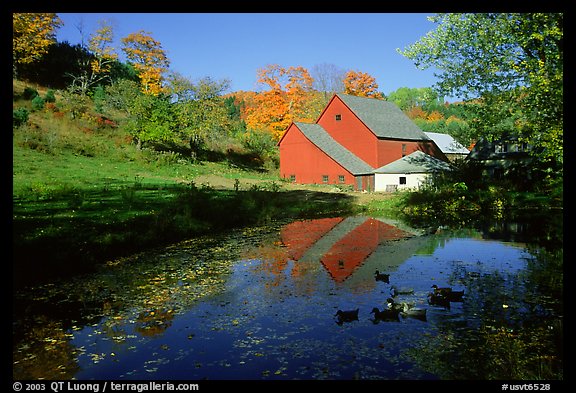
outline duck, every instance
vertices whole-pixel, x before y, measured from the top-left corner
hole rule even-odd
[[[431,286],[434,290],[434,294],[443,296],[452,302],[459,302],[463,301],[463,299],[464,291],[455,291],[451,288],[450,287],[440,288],[436,285],[435,284]]]
[[[414,303],[401,302],[397,303],[393,298],[388,298],[387,301],[388,308],[394,310],[401,312],[405,312],[414,307]]]
[[[399,316],[399,310],[389,309],[385,309],[381,311],[376,307],[374,307],[371,312],[371,314],[374,314],[374,319],[372,320],[374,323],[378,323],[380,321],[400,321]]]
[[[408,318],[412,318],[417,319],[423,321],[427,321],[426,314],[427,316],[427,309],[425,308],[416,307],[412,307],[405,310],[400,313],[403,317]]]
[[[339,318],[338,319],[337,323],[340,325],[345,322],[351,322],[359,319],[358,318],[359,309],[358,308],[354,310],[341,311],[343,310],[338,310],[335,315]]]
[[[440,294],[433,293],[429,293],[428,296],[428,302],[430,305],[434,305],[443,307],[446,309],[450,309],[450,302],[448,298]]]
[[[448,287],[446,287],[440,288],[435,284],[430,287],[433,288],[435,296],[436,295],[440,295],[444,296],[451,292],[452,292],[452,288]]]
[[[389,283],[389,274],[381,273],[380,274],[379,270],[376,270],[375,273],[375,280],[377,281],[381,281],[387,283]]]
[[[395,297],[399,295],[407,295],[412,294],[414,293],[414,289],[410,288],[404,288],[398,289],[396,286],[392,285],[390,289],[390,295],[393,297]]]
[[[461,291],[453,291],[449,292],[446,296],[450,302],[462,302],[463,300],[464,292],[463,290]]]

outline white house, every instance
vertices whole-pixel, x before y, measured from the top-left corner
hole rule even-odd
[[[424,133],[435,142],[445,156],[452,162],[458,159],[463,159],[467,157],[470,152],[467,148],[454,139],[451,135],[442,133],[426,132]]]
[[[441,171],[451,170],[450,164],[429,155],[421,151],[416,151],[393,162],[374,170],[375,178],[374,191],[381,191],[392,192],[399,190],[413,188],[418,188],[427,181],[431,174]]]

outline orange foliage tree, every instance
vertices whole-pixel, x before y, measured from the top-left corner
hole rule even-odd
[[[405,111],[406,115],[411,119],[421,118],[422,119],[426,119],[428,115],[427,114],[420,106],[413,106],[406,110]]]
[[[374,77],[373,77],[367,73],[352,70],[348,71],[343,82],[346,94],[362,97],[367,97],[383,99],[382,93],[378,92],[378,85]]]
[[[258,70],[258,83],[268,86],[268,90],[259,93],[254,96],[253,106],[247,108],[246,122],[249,129],[256,130],[266,130],[279,140],[292,121],[312,121],[309,115],[307,106],[312,88],[312,78],[307,70],[302,66],[286,68],[273,64]]]
[[[56,29],[64,24],[55,13],[13,13],[13,62],[14,72],[18,65],[32,63],[40,59],[43,55],[47,53],[50,46],[56,42]]]
[[[157,41],[147,32],[141,31],[130,34],[121,40],[124,45],[123,49],[129,61],[133,62],[134,66],[138,73],[140,80],[143,92],[147,94],[156,96],[163,91],[162,82],[164,72],[169,68],[169,61],[165,52],[162,48],[161,43]]]

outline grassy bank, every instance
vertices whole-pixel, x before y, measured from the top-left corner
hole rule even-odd
[[[14,278],[16,284],[89,271],[107,260],[204,234],[247,225],[261,224],[278,219],[319,217],[336,214],[350,214],[359,210],[351,195],[311,189],[288,189],[274,174],[239,169],[227,162],[208,162],[193,164],[186,162],[161,162],[161,153],[158,159],[114,160],[109,156],[85,157],[63,150],[56,154],[49,154],[14,144],[13,222]],[[217,175],[222,179],[229,179],[233,187],[216,189],[209,184],[196,183],[195,179],[204,179]],[[158,153],[142,153],[151,157]]]

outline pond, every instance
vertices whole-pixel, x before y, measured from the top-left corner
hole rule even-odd
[[[540,220],[485,223],[474,228],[418,230],[387,218],[361,216],[324,218],[271,224],[183,242],[164,248],[108,262],[97,273],[20,289],[13,295],[13,379],[213,380],[362,379],[368,380],[503,379],[563,379],[562,217],[546,215]],[[396,304],[406,303],[426,315],[397,314],[391,319],[379,319],[372,309],[385,310],[391,297]],[[446,303],[434,303],[429,296],[435,285],[465,292],[463,297]],[[358,310],[357,318],[339,318],[336,312]],[[376,279],[376,269],[387,276]]]

